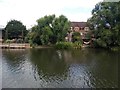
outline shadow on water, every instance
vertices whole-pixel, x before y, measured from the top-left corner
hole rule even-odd
[[[58,76],[67,75],[67,66],[65,62],[63,57],[61,55],[60,59],[59,56],[57,52],[58,51],[56,51],[52,49],[31,49],[30,52],[30,59],[33,64],[37,67],[37,71],[40,75],[42,72],[45,76],[49,77],[54,76]]]
[[[13,69],[10,71],[14,70],[12,71],[16,70],[21,67],[22,69],[22,66],[24,63],[26,55],[26,51],[23,49],[19,50],[15,49],[17,50],[12,49],[14,50],[10,49],[12,50],[7,49],[9,50],[3,50],[2,53],[2,57],[3,61],[2,62],[4,66],[4,61],[6,61],[6,65],[7,64],[9,69]]]
[[[112,52],[105,50],[97,49],[92,49],[72,50],[65,50],[45,49],[30,49],[28,50],[3,50],[3,56],[2,54],[3,60],[3,65],[4,69],[3,72],[4,76],[3,77],[5,81],[4,81],[4,87],[8,87],[6,86],[9,85],[9,87],[14,87],[16,83],[11,83],[5,82],[9,81],[13,82],[13,76],[17,82],[16,87],[43,87],[65,87],[84,88],[94,87],[101,88],[114,88],[118,87],[118,59],[120,56],[118,55],[119,53]],[[16,75],[16,72],[20,72],[18,73]],[[13,73],[15,74],[11,74],[11,72]],[[7,76],[7,78],[4,77]]]

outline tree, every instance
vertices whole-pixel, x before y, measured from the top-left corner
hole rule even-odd
[[[63,15],[61,15],[57,18],[55,18],[53,25],[53,29],[54,39],[54,43],[61,41],[64,41],[65,39],[65,37],[70,27],[70,23],[67,18]]]
[[[50,43],[51,38],[53,34],[52,30],[53,32],[52,28],[53,29],[52,27],[53,21],[55,17],[55,15],[50,15],[48,16],[44,16],[44,17],[37,20],[38,26],[38,31],[37,31],[39,34],[42,46],[43,45],[48,45],[46,44]]]
[[[5,30],[6,36],[5,34],[7,40],[8,39],[15,39],[16,37],[16,39],[20,38],[24,39],[27,33],[26,27],[22,24],[22,22],[16,20],[12,20],[8,22],[5,28]]]
[[[83,40],[81,38],[81,36],[79,32],[78,32],[73,32],[72,37],[72,41],[74,42]]]
[[[41,45],[55,44],[55,43],[60,41],[64,41],[65,38],[65,34],[66,36],[68,29],[69,31],[69,24],[70,26],[68,19],[66,17],[62,15],[56,18],[55,15],[48,15],[50,16],[45,16],[37,20],[37,25],[33,27],[32,28],[30,34],[29,32],[29,37],[32,41],[34,43],[39,45],[43,44]]]
[[[116,46],[120,46],[120,35],[119,37],[120,31],[120,11],[119,13],[120,9],[120,2],[116,3],[108,2],[101,2],[97,4],[96,4],[94,9],[92,11],[92,17],[89,19],[88,20],[89,26],[91,30],[93,30],[94,35],[96,39],[95,41],[97,46],[101,47],[105,47],[106,48]]]
[[[26,37],[26,41],[27,41],[31,44],[42,44],[40,37],[40,34],[38,32],[38,26],[36,25],[32,27],[30,31],[29,29],[29,32]]]

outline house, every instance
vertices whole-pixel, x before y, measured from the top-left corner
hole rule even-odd
[[[66,39],[68,41],[72,41],[72,33],[75,32],[79,32],[80,34],[81,39],[84,40],[89,39],[86,37],[87,35],[90,31],[89,26],[88,28],[87,22],[70,22],[70,31],[67,36]]]

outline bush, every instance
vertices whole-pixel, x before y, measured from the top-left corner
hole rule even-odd
[[[74,32],[72,36],[72,42],[81,41],[80,33],[78,32]]]
[[[77,48],[81,48],[82,47],[82,43],[80,42],[74,42],[76,43],[68,42],[57,42],[55,46],[55,48],[60,49],[66,49]]]
[[[98,45],[99,46],[105,48],[107,48],[107,43],[99,38],[99,39],[96,40],[96,42]]]
[[[8,39],[4,42],[7,43],[11,43],[11,41],[12,40]]]
[[[120,47],[111,47],[111,49],[110,47],[111,51],[120,51]]]
[[[75,42],[74,44],[74,48],[81,48],[82,47],[82,43],[80,42]]]
[[[55,46],[55,48],[60,49],[68,49],[73,48],[73,43],[71,42],[57,42]]]

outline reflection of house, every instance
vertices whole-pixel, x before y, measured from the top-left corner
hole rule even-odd
[[[79,32],[81,36],[79,36],[83,39],[81,40],[86,39],[87,39],[86,35],[90,32],[88,25],[87,27],[87,22],[71,22],[70,32],[67,37],[69,38],[67,38],[69,42],[70,41],[72,40],[72,33],[75,32]]]

